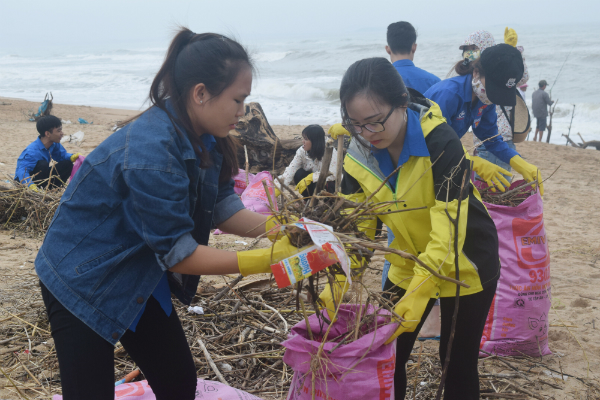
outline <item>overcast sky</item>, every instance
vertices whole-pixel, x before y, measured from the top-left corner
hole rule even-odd
[[[211,31],[232,35],[245,42],[255,40],[315,37],[361,31],[384,30],[389,23],[401,20],[410,21],[422,33],[456,28],[462,32],[483,27],[487,29],[500,25],[523,26],[539,25],[539,29],[558,30],[563,25],[600,23],[600,1],[596,0],[529,0],[481,1],[447,0],[406,1],[398,0],[302,0],[298,1],[274,0],[105,0],[101,1],[69,0],[0,0],[2,19],[0,26],[0,53],[69,46],[128,46],[153,43],[166,46],[176,25],[183,24],[198,32]]]

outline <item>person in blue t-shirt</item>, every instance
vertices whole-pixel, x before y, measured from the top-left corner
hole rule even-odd
[[[387,42],[386,51],[389,55],[392,63],[403,79],[407,87],[411,88],[423,93],[436,83],[440,82],[440,78],[422,69],[415,66],[413,61],[417,46],[416,41],[417,35],[414,27],[409,22],[401,21],[389,25],[387,31]]]
[[[24,184],[28,185],[30,189],[37,191],[38,187],[45,188],[61,187],[70,176],[73,168],[73,164],[81,153],[72,154],[67,152],[60,142],[63,136],[61,120],[55,116],[49,115],[41,118],[37,121],[36,126],[39,135],[38,139],[31,143],[21,154],[18,159],[14,179]],[[57,163],[51,166],[52,159]]]

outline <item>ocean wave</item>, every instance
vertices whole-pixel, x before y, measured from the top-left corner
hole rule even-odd
[[[336,123],[341,121],[339,106],[322,103],[307,103],[302,107],[298,107],[297,102],[287,101],[275,101],[267,99],[263,99],[260,103],[271,125],[286,125],[290,124],[295,125],[299,124],[302,125],[314,124],[314,123],[327,125]]]
[[[323,101],[334,101],[339,99],[339,89],[328,89],[316,87],[304,84],[297,84],[273,82],[259,82],[253,91],[253,97],[276,99],[299,101],[303,102],[316,100]]]
[[[147,96],[150,84],[162,62],[167,47],[152,47],[154,43],[148,43],[143,47],[119,45],[114,47],[63,48],[54,52],[32,54],[22,50],[0,52],[0,91],[4,96],[23,97],[37,101],[48,91],[52,91],[58,103],[129,107],[137,109]],[[356,60],[376,56],[387,57],[384,50],[385,36],[384,31],[375,33],[363,32],[342,36],[326,36],[318,39],[290,40],[282,36],[270,42],[260,42],[255,47],[254,58],[260,73],[254,81],[252,96],[247,100],[261,102],[271,123],[327,123],[339,121],[339,86],[345,70]],[[534,29],[518,31],[525,47],[530,77],[530,88],[527,94],[529,106],[532,92],[541,78],[551,83],[553,99],[560,99],[553,119],[554,131],[551,142],[565,144],[561,134],[568,132],[572,114],[572,103],[576,103],[571,134],[581,133],[586,139],[600,139],[600,95],[585,77],[597,76],[600,47],[593,39],[600,28],[594,28],[586,38],[580,38],[579,30],[554,32],[550,41],[547,34]],[[460,55],[458,46],[469,31],[440,36],[432,33],[420,35],[415,65],[443,78]],[[567,60],[574,42],[572,37],[577,37],[577,45]],[[500,41],[503,28],[493,32]]]
[[[285,58],[285,57],[290,54],[294,52],[290,51],[284,51],[280,52],[260,52],[252,56],[256,62],[264,62],[269,63],[281,60]]]
[[[592,121],[596,122],[600,120],[600,104],[588,103],[575,103],[574,115],[573,112],[573,104],[562,104],[558,103],[556,107],[554,112],[553,119],[565,119],[570,120],[573,115],[574,120],[575,118],[586,121]]]

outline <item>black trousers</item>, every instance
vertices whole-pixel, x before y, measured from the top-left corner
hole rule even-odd
[[[294,178],[294,184],[297,185],[300,181],[308,176],[311,172],[305,170],[301,168],[296,171]],[[313,181],[307,188],[304,192],[300,193],[303,197],[308,197],[313,195],[317,182]],[[335,189],[335,182],[331,181],[327,181],[324,188],[328,193],[334,193]]]
[[[444,400],[478,400],[480,396],[478,369],[479,347],[486,319],[496,291],[496,282],[481,292],[460,297],[458,314],[450,361],[444,389]],[[431,299],[428,304],[419,324],[414,332],[405,332],[397,338],[396,368],[394,382],[396,399],[400,400],[405,398],[407,386],[406,365],[420,330],[435,303],[435,299]],[[441,363],[443,368],[447,352],[447,346],[451,330],[452,319],[455,303],[455,297],[441,297],[440,301],[441,321],[441,329],[439,353]],[[401,298],[406,291],[396,286],[388,278],[383,289],[393,293]]]
[[[156,300],[151,296],[147,302],[145,310],[136,327],[136,333],[128,330],[119,341],[143,373],[158,400],[172,399],[191,400],[195,398],[197,379],[194,361],[179,319],[174,308],[169,318]],[[114,356],[114,346],[101,337],[64,307],[40,281],[42,295],[50,322],[58,358],[63,396],[64,400],[113,400],[115,395]]]
[[[61,187],[70,177],[73,167],[73,162],[67,159],[59,162],[55,164],[54,168],[50,167],[48,162],[44,160],[39,160],[30,175],[33,177],[33,182],[41,188],[48,188]]]

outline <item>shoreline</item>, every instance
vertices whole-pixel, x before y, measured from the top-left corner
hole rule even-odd
[[[136,112],[140,111],[133,108],[124,107],[116,106],[109,106],[89,105],[81,104],[59,103],[52,103],[55,105],[73,106],[88,107],[106,109],[115,110],[132,111]],[[0,96],[0,102],[9,100],[10,101],[23,101],[27,102],[36,103],[38,100],[30,100],[25,98]],[[38,103],[41,104],[42,100]]]

